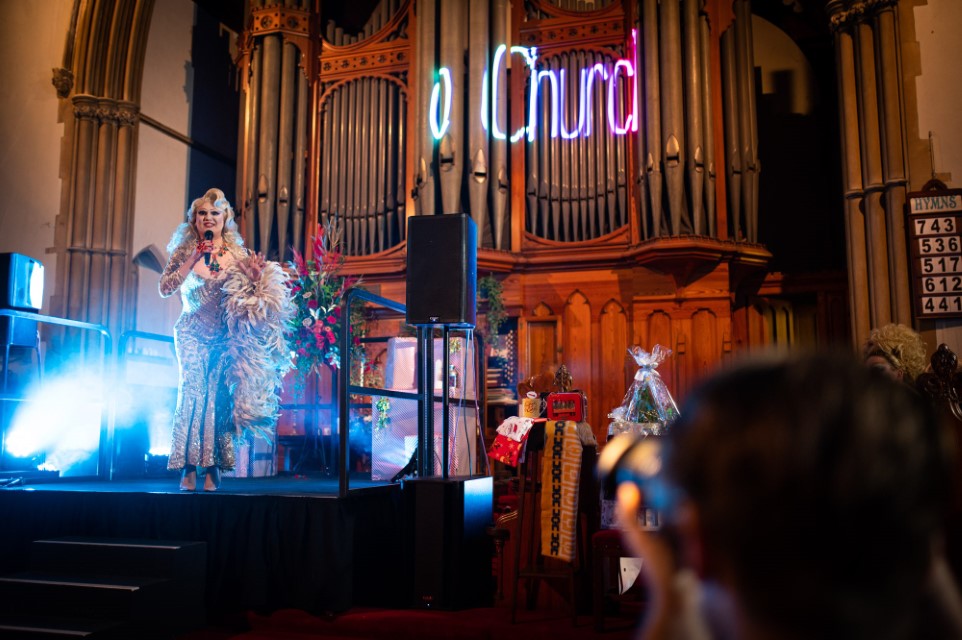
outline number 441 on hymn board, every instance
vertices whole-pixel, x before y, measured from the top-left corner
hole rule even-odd
[[[909,193],[906,202],[906,209],[913,295],[916,316],[922,318],[939,318],[962,317],[962,229],[959,224],[962,217],[962,189],[941,189]]]

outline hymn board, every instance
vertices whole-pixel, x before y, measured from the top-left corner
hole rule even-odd
[[[914,309],[917,318],[939,318],[962,317],[962,219],[962,189],[940,189],[910,193],[907,197],[906,211],[911,267]]]

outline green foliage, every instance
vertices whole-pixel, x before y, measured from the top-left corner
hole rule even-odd
[[[487,275],[477,280],[477,294],[478,300],[487,303],[487,310],[485,316],[485,328],[480,331],[487,344],[493,345],[497,344],[500,328],[507,316],[506,310],[503,299],[503,284],[492,275]]]
[[[375,408],[377,412],[376,428],[383,431],[390,423],[389,411],[391,406],[389,398],[382,396],[375,401]]]

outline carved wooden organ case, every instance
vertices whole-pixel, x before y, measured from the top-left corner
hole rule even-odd
[[[675,351],[661,372],[673,393],[681,396],[693,381],[719,364],[735,348],[765,339],[740,289],[762,279],[771,254],[757,243],[757,151],[750,7],[747,0],[380,0],[358,32],[346,32],[327,2],[300,0],[278,4],[253,1],[238,58],[243,88],[237,199],[248,243],[272,256],[288,258],[291,245],[301,249],[317,223],[335,221],[341,231],[348,266],[387,297],[404,300],[406,217],[467,211],[478,225],[478,272],[501,278],[509,311],[518,318],[518,370],[523,377],[564,363],[589,399],[589,421],[602,437],[610,410],[619,405],[634,369],[625,349],[636,343],[650,350],[657,342]]]

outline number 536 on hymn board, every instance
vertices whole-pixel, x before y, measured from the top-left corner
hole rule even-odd
[[[906,209],[909,247],[910,251],[913,297],[916,316],[922,318],[962,317],[962,229],[959,222],[962,217],[962,189],[941,189],[907,194]]]

